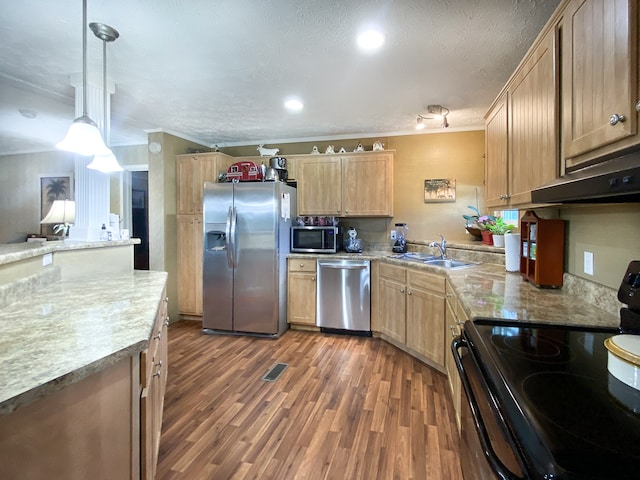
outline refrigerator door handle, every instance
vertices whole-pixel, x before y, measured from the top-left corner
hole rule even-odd
[[[229,207],[232,209],[231,224],[232,251],[232,264],[233,268],[237,268],[237,230],[236,232],[237,226],[237,211],[235,207]]]
[[[227,263],[229,268],[233,268],[233,255],[232,251],[233,247],[232,228],[233,207],[230,206],[228,210],[225,228],[225,246],[227,258]]]

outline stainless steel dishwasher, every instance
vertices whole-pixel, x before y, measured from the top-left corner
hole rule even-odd
[[[370,260],[317,260],[318,279],[317,286],[317,324],[322,331],[341,330],[347,330],[366,335],[371,335],[370,310]]]

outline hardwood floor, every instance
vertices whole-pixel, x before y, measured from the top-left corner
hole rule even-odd
[[[290,330],[277,340],[246,337],[203,335],[197,322],[179,322],[169,327],[169,370],[157,479],[266,479],[461,479],[454,415],[446,378],[403,352],[379,339],[332,335]],[[262,381],[262,376],[278,362],[290,365],[275,382]]]

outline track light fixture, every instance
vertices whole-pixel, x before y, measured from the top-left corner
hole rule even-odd
[[[441,120],[441,128],[448,128],[449,124],[446,117],[449,113],[449,109],[440,105],[428,105],[426,114],[418,114],[417,119],[416,129],[421,129],[425,128],[424,120],[438,119]]]

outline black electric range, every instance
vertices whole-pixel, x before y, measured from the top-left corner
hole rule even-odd
[[[640,479],[640,392],[615,378],[607,369],[608,352],[604,345],[604,339],[620,333],[625,329],[538,324],[506,321],[500,319],[478,318],[465,323],[462,335],[455,340],[452,347],[469,406],[468,421],[462,420],[462,459],[465,478],[540,479]],[[619,294],[630,304],[640,301],[640,275],[630,276],[628,271]],[[626,310],[627,326],[636,327],[628,322],[635,319],[636,310]],[[631,262],[637,270],[640,262]],[[478,474],[483,469],[490,473]]]

